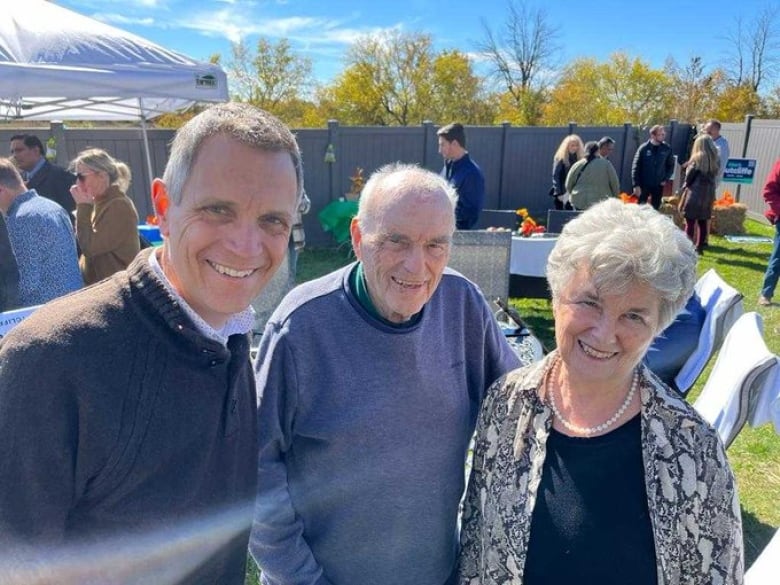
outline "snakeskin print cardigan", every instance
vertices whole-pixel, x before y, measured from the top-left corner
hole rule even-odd
[[[740,507],[734,479],[722,445],[715,432],[684,399],[677,397],[642,365],[640,380],[641,408],[641,440],[645,471],[645,482],[654,538],[659,585],[741,584],[743,571],[743,549]],[[540,400],[538,392],[555,353],[541,361],[513,372],[496,382],[489,391],[480,415],[474,451],[473,466],[463,512],[459,581],[460,585],[522,585],[531,520],[546,453],[546,442],[552,423],[552,410]]]

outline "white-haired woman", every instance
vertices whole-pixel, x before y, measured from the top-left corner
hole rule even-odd
[[[607,199],[567,224],[548,261],[547,274],[552,293],[557,349],[540,362],[515,371],[496,382],[487,395],[478,423],[473,468],[463,514],[462,548],[459,575],[461,584],[629,583],[633,585],[741,583],[743,567],[741,519],[734,478],[717,435],[686,402],[657,379],[640,361],[653,338],[671,322],[692,292],[696,274],[696,252],[681,230],[651,208]]]
[[[130,170],[126,164],[115,159],[102,149],[92,148],[80,152],[69,166],[76,172],[77,180],[70,190],[77,205],[76,216],[76,233],[81,255],[79,262],[85,284],[92,284],[126,268],[140,250],[140,243],[137,229],[138,215],[135,206],[125,193],[129,186],[131,178]]]

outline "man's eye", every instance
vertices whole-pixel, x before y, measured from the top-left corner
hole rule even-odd
[[[225,215],[229,213],[229,209],[227,207],[219,205],[215,205],[209,206],[203,209],[209,213],[216,215]]]

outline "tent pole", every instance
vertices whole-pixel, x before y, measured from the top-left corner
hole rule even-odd
[[[142,132],[144,151],[146,162],[148,179],[149,181],[149,193],[151,193],[151,189],[154,178],[147,132],[146,119],[145,113],[143,107],[143,102],[142,98],[139,98],[140,119]]]

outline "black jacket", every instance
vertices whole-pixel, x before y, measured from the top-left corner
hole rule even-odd
[[[674,159],[671,147],[665,142],[655,145],[649,140],[640,146],[634,157],[632,168],[632,186],[636,187],[647,188],[657,187],[670,178],[674,171]]]
[[[71,220],[73,219],[72,212],[77,207],[71,195],[69,189],[74,184],[76,177],[71,173],[61,167],[52,164],[47,161],[44,164],[27,183],[28,189],[35,189],[38,194],[46,197],[60,204],[68,213]]]

